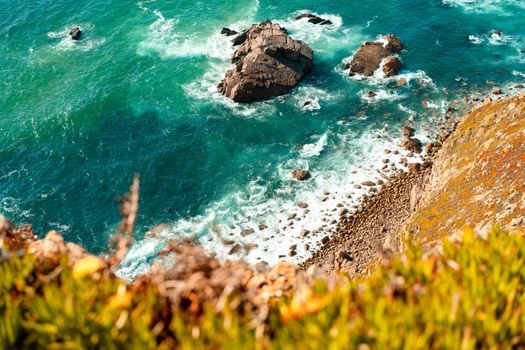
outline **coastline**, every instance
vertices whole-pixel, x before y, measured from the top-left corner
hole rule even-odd
[[[312,256],[299,264],[303,270],[315,266],[321,268],[327,273],[341,270],[353,276],[367,274],[377,264],[394,253],[403,250],[402,238],[408,233],[422,240],[425,245],[427,238],[431,241],[440,237],[437,233],[431,238],[421,233],[417,223],[412,223],[411,227],[407,227],[416,212],[430,201],[432,194],[439,193],[452,177],[449,160],[457,155],[451,150],[463,141],[457,139],[465,138],[463,129],[458,133],[457,129],[478,114],[489,113],[482,110],[486,106],[496,105],[500,108],[509,108],[523,100],[524,95],[519,93],[519,89],[514,89],[517,95],[507,95],[487,96],[484,101],[474,106],[453,124],[453,128],[445,129],[439,137],[440,141],[423,162],[409,164],[408,171],[400,171],[391,176],[377,192],[363,198],[357,211],[341,217],[337,223],[336,234],[323,242],[323,246],[314,252]],[[484,228],[479,225],[475,229],[485,231],[492,227],[494,223],[484,223]],[[488,129],[487,125],[475,125],[474,127]],[[482,145],[484,140],[476,140]],[[450,236],[456,232],[447,232]],[[519,220],[519,210],[518,217],[513,221]]]

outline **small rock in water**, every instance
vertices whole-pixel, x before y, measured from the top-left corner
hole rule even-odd
[[[410,137],[414,136],[415,130],[413,127],[409,126],[404,126],[402,130],[403,136],[408,139],[408,138],[412,138]]]
[[[298,202],[297,205],[297,207],[304,209],[304,208],[308,208],[308,204],[304,202]]]
[[[238,32],[234,30],[224,27],[223,29],[222,27],[221,34],[228,36],[232,36],[238,34]]]
[[[408,82],[407,81],[405,78],[403,78],[399,79],[396,83],[396,87],[401,87],[407,85]]]
[[[255,231],[254,229],[250,228],[246,229],[241,232],[241,234],[243,237],[246,236],[253,234]]]
[[[239,245],[238,243],[234,245],[230,250],[228,254],[231,255],[232,255],[238,252],[241,248],[240,243]]]
[[[80,40],[82,33],[79,27],[74,27],[70,30],[69,34],[72,40]]]
[[[313,14],[309,13],[304,13],[299,15],[294,19],[299,20],[304,18],[308,18],[308,22],[314,24],[325,25],[329,25],[333,24],[330,20],[322,18]]]
[[[299,181],[304,181],[310,178],[311,176],[310,172],[308,170],[300,169],[296,169],[292,171],[292,176]]]
[[[361,185],[371,187],[376,185],[376,183],[372,181],[368,180],[363,182],[362,181]]]

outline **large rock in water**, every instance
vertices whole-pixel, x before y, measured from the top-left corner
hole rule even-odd
[[[249,102],[258,101],[285,94],[298,84],[311,72],[313,65],[313,52],[311,48],[301,41],[292,40],[285,29],[269,21],[254,25],[245,32],[246,39],[243,43],[235,52],[232,58],[232,62],[236,66],[226,73],[225,77],[218,86],[218,90],[226,96],[237,102]]]
[[[358,74],[368,76],[372,76],[379,67],[382,61],[382,60],[403,49],[400,39],[393,35],[389,34],[384,37],[382,42],[367,42],[361,46],[355,54],[350,64],[345,67],[346,69],[350,68],[350,75],[352,76]],[[394,67],[389,67],[388,72],[384,72],[388,75],[397,74],[400,68],[400,63],[399,59],[390,58],[390,65],[394,64]]]

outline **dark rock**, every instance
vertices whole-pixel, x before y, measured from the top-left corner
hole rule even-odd
[[[292,171],[292,176],[299,181],[304,181],[310,178],[311,176],[310,172],[306,170],[302,169],[296,169]]]
[[[500,95],[502,94],[502,90],[499,88],[495,88],[492,90],[492,94],[496,95]]]
[[[321,243],[326,245],[329,241],[330,240],[328,236],[324,236],[321,241]]]
[[[252,234],[256,231],[254,229],[250,228],[243,230],[241,233],[242,236],[247,236]]]
[[[247,35],[245,30],[244,32],[240,34],[231,40],[233,46],[237,46],[242,45],[247,39]]]
[[[365,181],[361,183],[361,185],[371,187],[376,185],[376,183],[372,181],[368,180],[369,181]]]
[[[386,44],[379,42],[368,42],[362,45],[355,54],[350,64],[346,65],[345,67],[350,68],[350,75],[361,74],[361,75],[370,76],[374,74],[374,73],[380,65],[381,61],[389,56],[394,52],[402,51],[402,45],[400,39],[392,35],[388,35],[383,38],[388,42]]]
[[[401,62],[399,58],[395,56],[389,56],[385,58],[383,66],[383,71],[387,77],[393,76],[397,74],[401,69]]]
[[[353,261],[353,259],[350,253],[345,251],[340,251],[338,254],[339,259],[343,260],[352,261]]]
[[[432,142],[428,144],[427,144],[425,148],[425,153],[430,156],[434,155],[441,147],[441,144],[438,142]]]
[[[399,52],[403,50],[403,45],[400,39],[396,36],[392,34],[387,34],[389,35],[384,36],[384,40],[388,41],[387,42],[386,47],[389,51],[394,52]]]
[[[329,25],[334,24],[329,20],[325,19],[310,13],[304,13],[299,15],[294,19],[299,20],[304,18],[308,18],[308,22],[314,24],[325,25]]]
[[[421,153],[422,149],[422,142],[419,140],[415,138],[411,138],[403,142],[403,147],[408,151],[416,153]]]
[[[232,255],[238,252],[241,248],[240,243],[239,245],[238,243],[234,245],[230,250],[228,254],[231,255]]]
[[[232,62],[236,67],[227,72],[225,77],[218,86],[218,91],[236,102],[249,102],[258,101],[285,94],[298,84],[311,72],[313,65],[313,52],[311,48],[301,41],[297,41],[288,36],[287,31],[277,24],[267,21],[257,25],[254,25],[243,34],[247,37],[241,46],[237,49],[232,58]]]
[[[69,34],[72,40],[80,40],[82,34],[81,30],[77,27],[73,27],[70,31]]]
[[[408,172],[419,172],[421,169],[421,164],[419,163],[411,163],[409,164],[408,165]]]
[[[297,207],[302,208],[303,208],[303,209],[308,207],[308,204],[304,202],[298,202],[297,205]]]
[[[223,29],[222,27],[221,34],[228,36],[230,36],[237,35],[238,33],[237,31],[224,27]]]
[[[402,130],[403,136],[406,138],[412,138],[410,137],[414,136],[415,130],[413,127],[409,126],[404,126]]]

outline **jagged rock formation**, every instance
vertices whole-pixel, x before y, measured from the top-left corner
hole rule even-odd
[[[385,60],[383,69],[386,76],[391,76],[397,74],[401,67],[401,61],[396,57],[391,54],[402,51],[403,47],[400,38],[390,34],[383,38],[384,42],[367,42],[361,46],[355,54],[351,62],[345,65],[344,69],[350,69],[350,74],[352,76],[358,74],[368,76],[372,76],[379,67],[382,61]]]
[[[232,62],[236,66],[226,73],[225,77],[218,86],[218,90],[227,97],[237,102],[254,102],[285,94],[298,84],[311,72],[313,65],[313,50],[301,41],[292,40],[285,29],[269,21],[259,24],[255,25],[233,40],[237,43],[242,42],[241,46],[237,49],[232,58]]]

